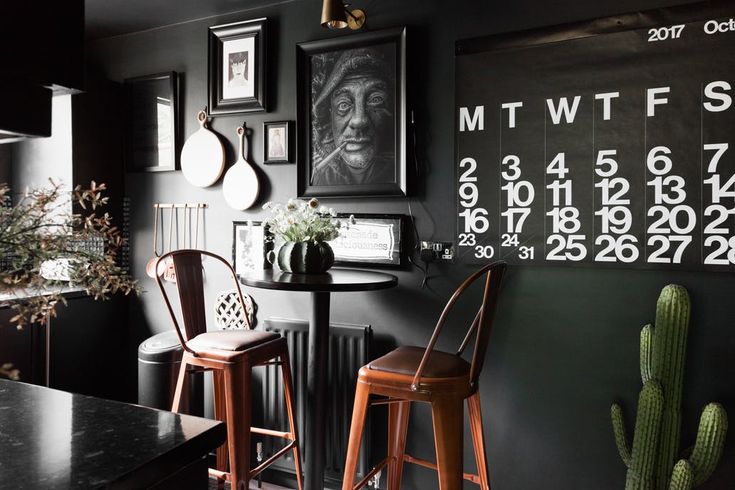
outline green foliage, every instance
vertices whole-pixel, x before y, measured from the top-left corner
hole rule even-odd
[[[610,408],[616,444],[622,459],[628,468],[626,480],[626,490],[686,490],[700,485],[710,477],[722,455],[727,429],[727,416],[723,407],[716,403],[708,404],[702,413],[696,443],[690,454],[679,454],[683,381],[690,312],[690,303],[686,288],[670,284],[663,289],[657,303],[655,326],[646,325],[640,334],[640,366],[643,388],[640,392],[632,451],[628,442],[621,408],[616,403]]]
[[[11,320],[21,329],[24,325],[44,322],[55,315],[57,304],[66,302],[56,287],[59,282],[45,279],[40,274],[41,265],[48,260],[67,259],[69,264],[70,281],[74,286],[82,288],[96,299],[105,299],[118,292],[128,293],[140,291],[138,285],[117,264],[118,251],[123,244],[121,233],[113,224],[109,213],[99,214],[99,209],[107,203],[108,198],[102,196],[106,186],[92,182],[89,188],[76,187],[72,193],[62,193],[60,185],[50,181],[50,187],[30,190],[13,206],[9,206],[10,188],[4,184],[0,184],[0,256],[4,261],[4,266],[0,272],[0,292],[11,296],[10,303],[16,314]],[[102,250],[88,249],[79,245],[93,241],[103,243]],[[71,208],[71,203],[79,206],[85,214],[72,214],[63,211]],[[45,294],[27,297],[26,291],[40,291]]]

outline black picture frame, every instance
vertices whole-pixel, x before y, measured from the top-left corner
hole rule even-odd
[[[289,163],[293,163],[293,121],[272,121],[272,122],[263,122],[263,163],[268,164]],[[280,144],[282,148],[278,147],[274,149],[271,145],[276,145],[280,142],[271,140],[272,137],[271,130],[276,130],[281,129]]]
[[[348,36],[297,44],[297,189],[299,197],[403,196],[407,194],[407,166],[406,39],[406,27],[399,27]],[[375,89],[369,96],[373,98],[372,116],[368,116],[368,127],[358,130],[349,128],[353,115],[360,112],[349,108],[352,100],[348,84],[342,82],[348,75]],[[340,103],[347,109],[333,111],[336,97],[331,96],[340,89],[346,100]],[[345,128],[338,136],[334,136],[339,124]],[[338,146],[335,137],[342,140]]]
[[[347,229],[343,226],[340,234],[340,238],[330,241],[335,257],[335,265],[351,265],[396,268],[403,266],[406,257],[405,250],[405,236],[407,216],[400,214],[353,214],[339,213],[336,218],[346,223],[352,215],[356,222]],[[351,241],[347,238],[351,232],[356,232],[360,235]],[[381,239],[390,238],[385,242],[385,248],[380,248]],[[375,250],[374,254],[370,255],[367,250]]]
[[[209,50],[208,69],[208,97],[210,114],[219,115],[249,112],[262,112],[267,110],[266,90],[267,44],[267,17],[252,20],[209,27],[208,46]],[[225,79],[225,68],[228,68],[228,80]],[[225,57],[229,61],[225,65]]]
[[[250,220],[248,221],[233,221],[232,264],[234,270],[238,277],[249,270],[254,270],[260,267],[264,269],[269,269],[273,266],[268,260],[268,254],[273,248],[273,238],[265,222]],[[258,241],[258,245],[254,247],[250,244],[243,242],[243,231],[247,230],[251,240],[254,236]],[[260,230],[253,234],[254,229]],[[247,264],[242,261],[246,259]],[[262,246],[260,241],[262,237]]]
[[[132,172],[146,172],[175,171],[178,167],[178,95],[178,75],[175,71],[137,77],[124,80],[125,107],[124,154],[126,170]]]

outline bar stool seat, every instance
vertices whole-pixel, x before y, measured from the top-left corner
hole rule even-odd
[[[371,362],[367,366],[369,370],[379,371],[410,376],[412,381],[419,367],[426,350],[425,348],[410,346],[401,346],[389,353]],[[423,376],[430,378],[440,378],[469,376],[471,365],[460,357],[449,353],[433,350],[423,371]],[[370,376],[367,372],[364,376]]]
[[[201,333],[185,344],[199,354],[211,351],[243,351],[276,339],[281,336],[273,332],[269,332],[250,330],[228,330],[226,331],[214,331]]]

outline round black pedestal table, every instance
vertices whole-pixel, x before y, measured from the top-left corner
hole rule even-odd
[[[305,490],[322,490],[324,486],[324,448],[326,403],[325,398],[325,385],[327,378],[329,313],[331,292],[353,292],[378,290],[391,288],[397,285],[397,278],[392,275],[378,272],[347,269],[333,269],[323,274],[294,274],[273,270],[258,270],[240,276],[240,281],[247,286],[276,290],[310,292],[312,305],[309,327],[308,371],[307,375],[308,409],[306,417],[306,425],[303,438],[305,450]]]

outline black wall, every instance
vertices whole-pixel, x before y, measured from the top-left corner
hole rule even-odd
[[[515,267],[509,271],[481,384],[492,485],[495,490],[550,489],[614,490],[624,486],[625,470],[616,453],[609,421],[610,402],[621,399],[631,417],[640,385],[638,370],[638,336],[641,325],[652,320],[658,292],[667,283],[685,284],[692,295],[693,309],[684,405],[684,445],[692,444],[701,406],[712,400],[720,401],[735,417],[735,391],[731,381],[735,372],[732,277],[725,274],[588,269],[557,267]],[[451,240],[455,229],[453,153],[454,112],[453,97],[453,56],[455,40],[671,5],[673,1],[609,0],[590,2],[575,0],[521,0],[510,2],[403,0],[375,0],[354,5],[366,9],[370,29],[409,25],[410,87],[417,123],[421,177],[410,200],[422,239]],[[96,41],[88,51],[89,61],[112,80],[173,70],[182,73],[183,137],[196,131],[195,113],[206,104],[207,26],[267,16],[270,23],[269,88],[271,113],[216,118],[211,126],[226,138],[228,159],[234,162],[235,128],[244,121],[253,129],[250,160],[257,164],[266,189],[260,203],[296,196],[296,167],[262,165],[262,121],[295,120],[295,43],[349,33],[331,33],[319,28],[320,0],[285,2],[274,6]],[[134,379],[135,345],[147,335],[170,327],[154,284],[144,276],[144,267],[151,254],[152,202],[205,201],[212,207],[206,212],[206,248],[229,258],[231,251],[231,221],[264,217],[259,206],[247,212],[231,211],[223,200],[221,183],[204,190],[190,186],[179,173],[127,174],[126,193],[132,197],[133,268],[149,291],[131,308],[128,377]],[[386,292],[338,295],[332,303],[333,320],[371,324],[384,343],[425,345],[443,304],[469,268],[455,264],[434,267],[429,289],[420,289],[421,273],[415,270],[399,271],[400,287]],[[260,306],[259,316],[309,317],[306,296],[251,290]],[[341,199],[328,202],[342,212],[408,213],[408,199]],[[409,452],[433,460],[429,412],[418,406],[412,420]],[[735,480],[735,431],[730,432],[724,460],[704,490],[732,488]],[[446,351],[455,348],[474,312],[464,309],[438,345]],[[437,488],[434,473],[420,468],[407,468],[403,487],[409,489]],[[465,441],[465,468],[474,468],[471,446]],[[383,447],[375,447],[376,456],[383,455]]]

